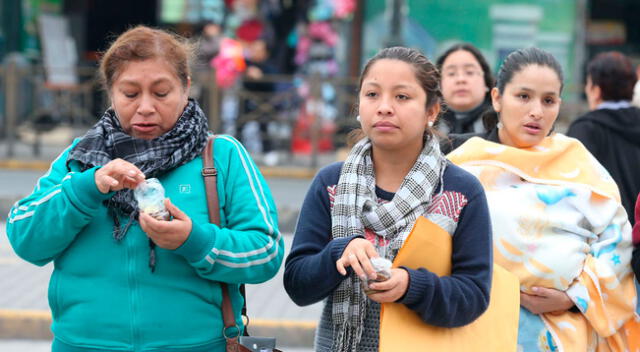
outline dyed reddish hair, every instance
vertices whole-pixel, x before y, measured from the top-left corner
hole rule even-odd
[[[144,26],[136,26],[121,34],[111,45],[101,58],[99,70],[102,83],[105,89],[109,91],[121,70],[130,61],[141,61],[160,58],[166,62],[174,69],[175,73],[185,88],[187,87],[190,75],[190,63],[193,53],[193,46],[185,39],[177,35],[165,31]]]

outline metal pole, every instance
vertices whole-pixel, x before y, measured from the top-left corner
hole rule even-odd
[[[581,87],[584,81],[583,72],[584,74],[583,65],[585,64],[586,56],[586,26],[588,13],[587,8],[587,0],[578,0],[576,3],[576,15],[574,51],[574,57],[573,64],[572,81],[580,87]],[[581,92],[583,90],[578,88],[571,92],[572,96],[570,99],[576,103],[580,100]]]
[[[358,77],[360,72],[360,68],[362,57],[362,47],[363,27],[363,23],[365,0],[357,0],[357,7],[352,21],[351,30],[351,42],[350,51],[349,74],[350,77]]]
[[[209,86],[208,90],[209,94],[208,100],[209,100],[208,118],[209,122],[209,128],[216,133],[222,133],[217,129],[219,129],[221,116],[221,111],[220,107],[221,101],[221,92],[216,82],[216,72],[214,68],[209,71],[208,78],[205,82],[207,82]]]
[[[6,71],[4,92],[5,90],[5,111],[6,125],[7,147],[7,157],[12,158],[14,155],[15,129],[18,111],[17,107],[18,101],[18,89],[19,75],[17,63],[13,60],[7,60],[5,67]]]
[[[388,0],[387,4],[388,6],[390,2],[391,9],[390,24],[390,35],[387,39],[385,43],[386,47],[398,46],[403,44],[402,35],[403,20],[403,16],[404,0]]]
[[[319,142],[321,123],[321,117],[319,113],[319,110],[322,104],[321,99],[320,87],[322,82],[320,76],[316,73],[311,76],[310,83],[310,98],[307,102],[308,113],[312,119],[312,123],[310,127],[311,148],[311,161],[310,168],[316,168],[318,164]],[[309,102],[311,102],[312,106],[309,106]]]
[[[23,46],[21,41],[22,35],[22,1],[11,1],[7,0],[5,1],[0,1],[0,5],[2,8],[0,22],[0,30],[4,32],[4,37],[6,42],[5,47],[5,53],[20,52]]]

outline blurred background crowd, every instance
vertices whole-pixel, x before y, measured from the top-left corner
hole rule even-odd
[[[563,101],[557,131],[564,132],[573,120],[589,110],[584,91],[587,63],[599,53],[615,50],[626,55],[635,67],[640,63],[640,27],[632,25],[640,11],[640,3],[633,0],[473,0],[466,1],[347,0],[3,0],[0,9],[0,138],[10,144],[4,157],[12,157],[11,143],[32,143],[37,155],[39,143],[67,143],[96,121],[108,103],[95,78],[96,62],[115,35],[138,23],[171,30],[191,39],[197,53],[191,95],[198,100],[209,117],[212,130],[237,136],[261,164],[275,165],[291,161],[297,155],[311,156],[310,166],[315,167],[321,154],[335,152],[344,146],[346,133],[355,125],[353,109],[356,82],[362,63],[382,47],[400,45],[418,48],[434,61],[455,44],[465,42],[475,46],[485,62],[489,77],[509,53],[518,48],[537,46],[550,52],[559,60],[566,74]]]

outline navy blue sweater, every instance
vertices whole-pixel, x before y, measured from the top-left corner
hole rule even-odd
[[[453,233],[452,260],[452,275],[440,277],[424,268],[416,270],[405,268],[409,274],[410,280],[407,292],[399,301],[418,313],[426,323],[443,327],[456,327],[470,323],[483,313],[488,307],[492,268],[492,247],[490,218],[483,188],[475,177],[449,162],[443,176],[443,194],[452,195],[432,211],[439,214],[448,212],[457,224]],[[334,163],[320,170],[313,181],[304,201],[298,221],[291,251],[285,262],[284,284],[286,291],[295,303],[302,306],[321,301],[332,293],[344,278],[337,270],[335,264],[348,244],[354,237],[331,239],[331,191],[338,182],[342,163]],[[378,198],[391,201],[394,194],[377,188]]]

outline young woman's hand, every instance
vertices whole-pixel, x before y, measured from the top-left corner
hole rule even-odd
[[[149,215],[141,212],[139,216],[139,222],[142,229],[155,244],[162,248],[166,249],[173,250],[181,246],[188,238],[192,228],[192,221],[187,215],[171,203],[170,199],[165,199],[165,205],[166,209],[173,218],[169,221],[157,220]]]
[[[556,289],[539,287],[533,287],[532,289],[533,293],[528,293],[520,292],[520,304],[529,311],[534,314],[541,314],[545,313],[558,314],[562,313],[574,306],[574,303],[565,292]]]
[[[379,256],[373,244],[364,238],[356,238],[351,241],[344,250],[342,256],[336,262],[336,267],[338,272],[343,275],[347,274],[346,267],[351,267],[357,276],[362,280],[366,280],[366,278],[375,279],[377,275],[376,271],[371,264],[370,259]]]
[[[370,283],[369,288],[380,292],[369,294],[368,297],[374,301],[380,303],[386,303],[395,302],[405,294],[408,288],[409,282],[409,275],[407,271],[401,268],[395,268],[391,270],[391,278],[385,281],[381,282]]]
[[[103,166],[96,171],[94,177],[96,185],[100,192],[105,194],[111,191],[118,191],[125,188],[132,189],[145,180],[145,175],[133,164],[122,159],[114,159]]]

